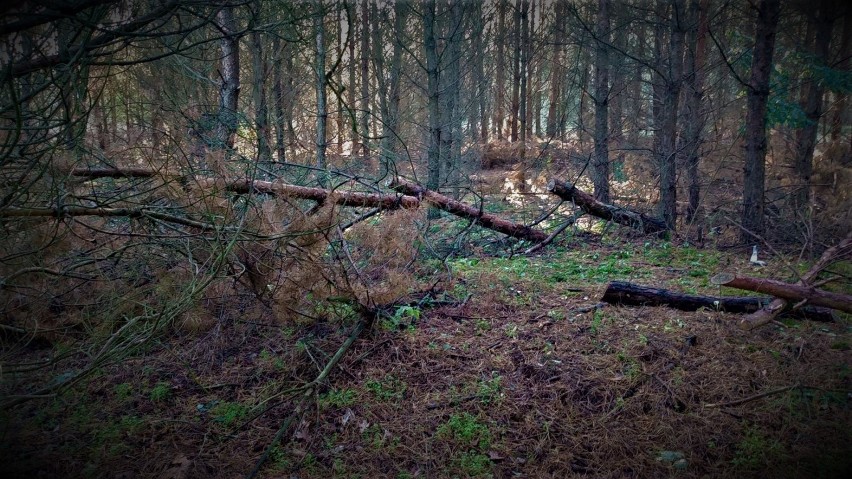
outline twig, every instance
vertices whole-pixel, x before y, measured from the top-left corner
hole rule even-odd
[[[784,392],[801,387],[800,383],[794,385],[788,386],[769,391],[738,400],[722,403],[705,404],[704,408],[719,408],[739,405],[759,399],[772,395]]]
[[[365,312],[348,337],[335,354],[329,361],[317,377],[312,381],[304,386],[296,389],[304,390],[303,397],[299,404],[294,411],[283,423],[252,470],[246,477],[248,479],[254,479],[273,448],[281,439],[295,419],[301,415],[303,407],[307,398],[314,394],[318,385],[323,382],[337,364],[364,330],[368,323],[372,322],[371,312]]]

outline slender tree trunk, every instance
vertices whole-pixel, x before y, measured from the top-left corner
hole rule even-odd
[[[452,186],[454,198],[458,196],[460,175],[459,167],[460,145],[460,125],[461,115],[459,111],[459,101],[461,82],[460,69],[461,43],[463,35],[463,19],[462,4],[458,2],[451,2],[448,11],[450,15],[443,15],[447,20],[446,46],[443,57],[447,58],[448,64],[445,71],[446,82],[442,80],[443,90],[444,108],[441,114],[441,149],[440,156],[443,161],[442,170],[446,183]]]
[[[632,113],[633,121],[628,126],[628,141],[631,148],[635,149],[639,147],[639,133],[643,128],[647,129],[646,111],[643,92],[644,74],[645,68],[643,64],[637,62],[634,66],[634,71],[635,75],[631,87],[631,96],[633,103]],[[639,25],[635,32],[637,46],[640,51],[644,51],[646,39],[646,31],[643,25]]]
[[[518,141],[518,123],[520,84],[522,75],[521,70],[521,3],[525,0],[517,0],[518,4],[514,6],[513,39],[514,50],[513,63],[513,77],[511,107],[510,132],[510,140],[513,144]]]
[[[271,153],[269,140],[267,93],[265,85],[265,80],[268,76],[266,62],[263,51],[263,44],[259,30],[255,31],[251,33],[252,45],[252,65],[254,73],[253,90],[253,99],[255,106],[255,126],[257,137],[257,150],[258,160],[265,162],[271,160]]]
[[[505,80],[504,76],[505,66],[505,32],[506,0],[497,0],[498,23],[497,30],[496,60],[495,99],[495,132],[499,141],[503,141],[504,115],[504,105],[505,101],[504,92]]]
[[[400,97],[399,88],[401,68],[402,42],[404,32],[405,10],[406,6],[399,2],[394,2],[393,47],[389,75],[386,81],[383,53],[383,43],[381,33],[380,17],[376,3],[372,3],[373,41],[373,57],[375,74],[378,84],[380,112],[382,119],[382,137],[380,154],[384,171],[390,171],[396,156],[396,141],[398,114]]]
[[[216,134],[217,148],[233,149],[238,123],[238,99],[240,88],[239,40],[236,34],[237,29],[232,7],[226,5],[217,14],[217,21],[225,35],[220,42],[222,54],[220,75],[221,79],[220,86],[220,104]]]
[[[705,121],[703,107],[704,72],[706,53],[706,39],[708,31],[708,14],[709,0],[692,0],[691,8],[697,15],[697,20],[693,17],[693,25],[689,31],[689,46],[686,52],[685,99],[685,127],[684,144],[681,150],[685,159],[688,181],[688,204],[686,218],[689,223],[694,220],[698,211],[700,198],[699,153],[702,141],[701,137]]]
[[[283,79],[281,61],[282,63],[283,52],[279,35],[272,35],[273,61],[272,67],[273,93],[274,122],[276,143],[277,161],[282,163],[286,161],[286,144],[285,139],[286,131],[283,84]]]
[[[356,87],[356,72],[358,65],[355,54],[355,46],[358,41],[358,23],[356,17],[356,9],[354,2],[346,2],[347,16],[349,22],[348,29],[349,34],[352,36],[348,44],[350,67],[349,66],[348,89],[348,93],[347,97],[352,111],[357,111],[357,107],[359,100],[359,94]],[[348,120],[351,126],[350,130],[352,134],[351,140],[352,144],[351,151],[351,155],[356,155],[360,148],[360,138],[354,117],[350,117]]]
[[[671,0],[671,32],[669,40],[668,67],[663,80],[664,94],[660,114],[661,123],[657,133],[660,139],[658,144],[657,159],[660,170],[660,204],[661,216],[671,230],[675,230],[677,217],[676,209],[677,189],[677,172],[676,149],[678,104],[682,81],[684,30],[682,18],[684,14],[683,7],[678,0]]]
[[[546,133],[549,138],[554,138],[558,134],[559,122],[558,118],[559,110],[559,105],[561,101],[560,94],[563,72],[561,61],[564,25],[563,18],[565,14],[563,0],[557,0],[554,6],[555,14],[552,37],[553,47],[551,59],[550,91],[548,105],[548,111],[546,123]]]
[[[596,34],[595,95],[594,99],[595,109],[594,155],[593,168],[594,195],[597,200],[606,203],[610,203],[608,142],[609,138],[608,123],[609,69],[608,44],[610,40],[610,0],[599,0],[596,27]]]
[[[337,95],[337,111],[335,116],[336,132],[336,149],[338,154],[342,156],[345,139],[346,123],[344,115],[344,111],[345,107],[342,92]],[[336,8],[336,15],[337,54],[338,58],[343,58],[344,54],[343,31],[343,8]],[[335,80],[339,90],[343,85],[343,68],[337,67],[335,75]]]
[[[370,54],[369,37],[369,17],[368,13],[369,5],[369,0],[362,0],[362,11],[361,60],[361,92],[360,133],[364,137],[362,145],[362,153],[365,159],[369,159],[370,151],[368,138],[370,135],[369,123],[370,115],[369,72],[369,58]]]
[[[315,78],[317,110],[316,130],[316,166],[319,170],[318,183],[320,187],[326,188],[328,183],[326,156],[327,145],[326,141],[327,109],[325,68],[326,52],[325,40],[324,7],[321,0],[316,0],[316,11],[313,16],[313,26],[315,38]]]
[[[802,106],[808,122],[805,126],[798,131],[795,170],[799,184],[794,192],[792,201],[795,208],[805,210],[810,202],[810,187],[813,168],[813,154],[816,143],[819,123],[822,112],[823,95],[824,91],[823,83],[817,78],[812,77],[805,87],[805,100]],[[829,59],[829,49],[833,24],[833,16],[834,12],[830,10],[830,2],[822,0],[814,18],[816,31],[813,52],[814,70],[826,67]]]
[[[441,170],[440,155],[441,124],[440,120],[439,71],[437,49],[435,34],[435,0],[424,0],[422,5],[423,15],[424,54],[426,59],[428,102],[428,110],[429,136],[427,148],[427,166],[428,170],[427,183],[427,188],[433,191],[439,191]],[[436,218],[438,212],[430,208],[429,217]]]
[[[519,140],[521,144],[520,156],[523,161],[525,156],[528,127],[528,101],[529,97],[528,86],[529,50],[528,46],[529,40],[529,0],[520,0],[520,16],[521,28],[520,51],[520,59],[519,72],[520,76],[519,97],[519,107],[520,133]]]
[[[761,0],[758,9],[758,14],[755,25],[755,42],[753,50],[750,80],[747,89],[747,105],[745,133],[745,157],[743,203],[741,223],[744,227],[741,237],[745,241],[752,240],[752,234],[763,235],[764,229],[765,157],[767,146],[767,138],[765,124],[768,98],[770,90],[769,81],[775,44],[776,33],[780,11],[780,0]]]

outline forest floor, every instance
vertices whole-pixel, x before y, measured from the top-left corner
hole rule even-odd
[[[215,326],[207,332],[162,338],[146,355],[108,366],[57,397],[31,401],[3,415],[0,471],[6,477],[227,478],[247,476],[300,404],[301,411],[263,462],[257,477],[345,478],[482,477],[847,477],[852,469],[852,329],[848,315],[831,324],[786,319],[749,333],[738,329],[739,316],[715,311],[684,312],[662,307],[621,307],[597,305],[608,281],[623,280],[690,293],[721,294],[708,278],[722,269],[789,280],[783,257],[773,257],[766,268],[752,268],[745,250],[718,251],[609,231],[568,235],[534,256],[496,256],[474,251],[446,262],[450,271],[420,268],[424,284],[436,284],[437,295],[399,307],[360,336],[329,377],[319,394],[306,397],[282,393],[311,381],[345,340],[358,318],[356,314],[329,314],[329,321],[281,326],[268,317],[248,317],[238,307],[247,297],[226,298]],[[743,295],[726,287],[721,295]],[[31,360],[47,353],[32,350]]]

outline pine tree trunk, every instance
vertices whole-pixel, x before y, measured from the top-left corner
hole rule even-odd
[[[775,44],[776,33],[780,11],[780,0],[761,0],[755,25],[755,41],[753,52],[750,78],[747,90],[747,105],[745,133],[745,157],[743,203],[741,223],[744,227],[741,236],[744,241],[752,240],[754,235],[762,235],[764,231],[765,157],[767,146],[767,138],[765,124],[768,98],[770,90],[769,81]]]
[[[609,27],[610,21],[609,16],[610,4],[609,0],[599,0],[596,27],[596,37],[595,88],[594,98],[595,110],[594,154],[593,167],[594,196],[599,202],[610,203],[609,181],[608,130],[609,62],[608,45],[610,40]]]

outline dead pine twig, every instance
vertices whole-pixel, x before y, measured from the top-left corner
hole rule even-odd
[[[802,387],[799,383],[793,385],[787,386],[740,399],[723,403],[717,403],[705,404],[703,408],[720,408],[740,405],[776,394],[779,394],[794,389]]]

